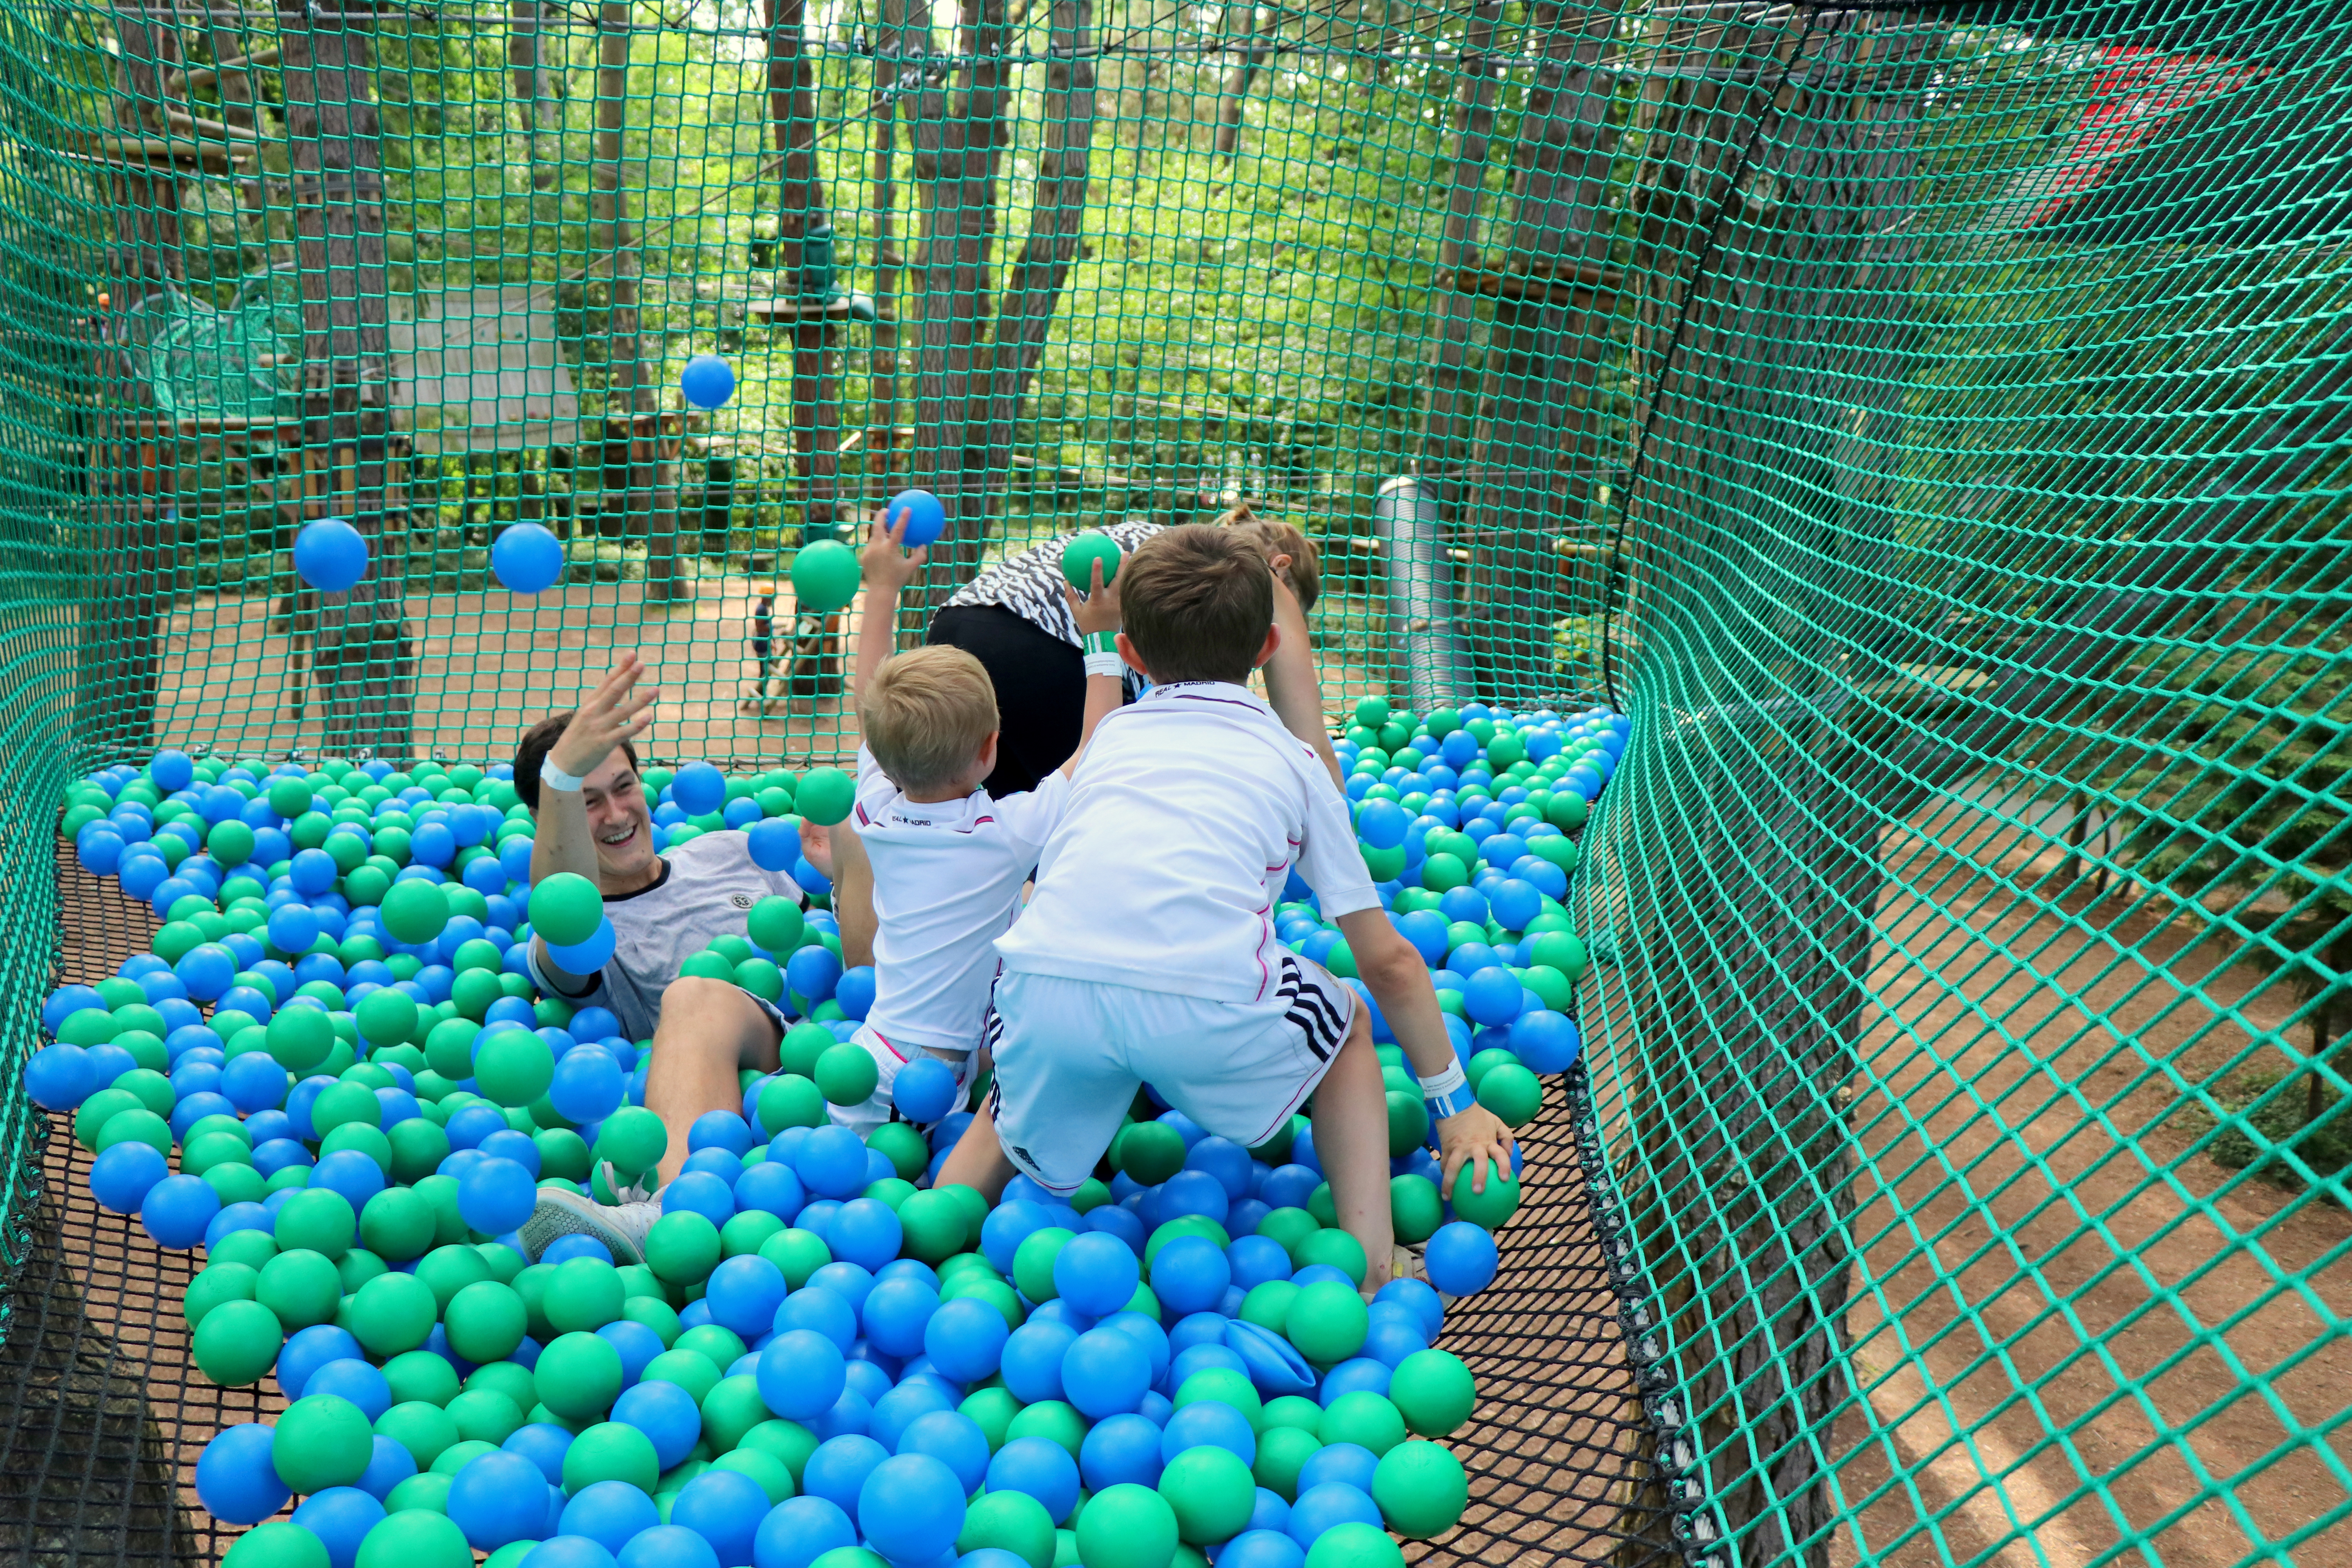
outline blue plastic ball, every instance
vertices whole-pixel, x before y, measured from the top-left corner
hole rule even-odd
[[[780,1339],[791,1330],[805,1329],[824,1336],[845,1353],[857,1336],[856,1311],[843,1294],[816,1283],[813,1275],[811,1284],[789,1296],[774,1319],[774,1331]]]
[[[536,1186],[529,1171],[512,1160],[488,1157],[468,1170],[458,1181],[457,1206],[464,1222],[471,1228],[488,1236],[499,1236],[520,1226],[530,1216],[537,1201]]]
[[[680,1525],[658,1524],[637,1534],[615,1554],[619,1568],[722,1568],[718,1554],[702,1536]]]
[[[688,816],[706,815],[719,810],[725,801],[727,781],[720,770],[706,761],[694,761],[678,769],[670,784],[671,797]]]
[[[962,1383],[976,1383],[997,1372],[1011,1332],[1004,1318],[994,1306],[975,1298],[961,1298],[941,1303],[924,1326],[922,1350],[941,1374]]]
[[[936,495],[925,489],[908,489],[892,497],[884,509],[885,527],[897,526],[905,512],[905,530],[902,542],[906,548],[911,549],[926,545],[937,540],[944,530],[946,522],[943,505]]]
[[[1099,1319],[1122,1310],[1133,1297],[1140,1279],[1139,1260],[1125,1243],[1114,1236],[1091,1232],[1076,1237],[1059,1251],[1052,1269],[1057,1296],[1076,1311]]]
[[[956,1074],[945,1062],[930,1056],[919,1056],[900,1067],[892,1084],[892,1097],[897,1109],[908,1121],[921,1126],[938,1121],[953,1110],[957,1095]]]
[[[371,1363],[354,1356],[344,1356],[321,1363],[303,1380],[302,1395],[331,1394],[345,1399],[365,1415],[371,1423],[381,1417],[392,1404],[390,1382],[383,1372]],[[281,1373],[284,1355],[281,1352]]]
[[[123,1142],[101,1152],[92,1164],[88,1180],[91,1192],[100,1205],[121,1215],[137,1213],[150,1192],[171,1173],[168,1160],[157,1150],[145,1142]]]
[[[1138,1338],[1118,1328],[1097,1326],[1078,1335],[1065,1352],[1060,1377],[1067,1402],[1092,1421],[1138,1410],[1152,1379],[1152,1357]]]
[[[1376,1504],[1368,1493],[1346,1483],[1328,1482],[1320,1486],[1301,1490],[1293,1505],[1286,1531],[1301,1549],[1310,1548],[1316,1539],[1331,1527],[1344,1522],[1361,1522],[1381,1530],[1386,1526]]]
[[[200,1177],[176,1173],[157,1183],[146,1194],[140,1211],[142,1226],[159,1246],[173,1249],[187,1248],[206,1238],[207,1227],[223,1207],[218,1193]]]
[[[545,527],[532,522],[517,522],[507,526],[491,543],[491,569],[499,583],[514,595],[535,595],[555,584],[563,574],[565,560],[562,543]]]
[[[794,1170],[810,1191],[825,1197],[848,1198],[861,1192],[866,1184],[866,1148],[855,1131],[845,1126],[829,1125],[813,1130],[800,1146],[793,1158]]]
[[[1580,1031],[1575,1022],[1559,1014],[1545,1009],[1534,1009],[1522,1014],[1509,1026],[1510,1048],[1530,1070],[1543,1074],[1565,1071],[1577,1058],[1581,1049]]]
[[[1302,1494],[1319,1485],[1335,1482],[1349,1485],[1369,1496],[1379,1458],[1359,1444],[1346,1442],[1328,1444],[1308,1456],[1298,1471],[1297,1489]]]
[[[305,1500],[295,1510],[291,1521],[312,1533],[326,1547],[331,1568],[352,1568],[361,1543],[369,1531],[386,1515],[382,1501],[358,1486],[328,1488]]]
[[[571,1498],[561,1516],[559,1528],[563,1535],[586,1537],[615,1555],[633,1539],[660,1523],[659,1510],[650,1497],[625,1480],[606,1480],[591,1483]]]
[[[826,1551],[856,1544],[856,1531],[848,1514],[835,1504],[821,1497],[803,1495],[775,1506],[755,1532],[753,1559],[756,1568],[805,1568]]]
[[[546,1514],[545,1481],[537,1466],[525,1457],[502,1451],[476,1458],[457,1471],[446,1497],[446,1511],[476,1549],[488,1552],[536,1534]]]
[[[1456,1220],[1441,1226],[1431,1237],[1425,1248],[1425,1265],[1430,1283],[1442,1292],[1457,1297],[1470,1295],[1485,1289],[1496,1276],[1500,1258],[1493,1234],[1471,1222]]]
[[[547,943],[549,955],[558,968],[570,974],[587,975],[598,973],[611,959],[616,944],[616,931],[610,919],[606,917],[588,939],[579,943],[567,946]],[[528,1018],[530,1005],[518,998],[504,998],[500,1004],[493,1004],[492,1016],[504,1002],[515,1002],[523,1008]]]
[[[863,1021],[869,1016],[877,994],[877,984],[875,970],[870,964],[845,968],[835,987],[833,999],[847,1019]],[[910,1121],[921,1120],[909,1116]]]
[[[867,1341],[887,1354],[905,1359],[922,1353],[927,1325],[940,1305],[939,1294],[919,1279],[904,1277],[876,1282],[860,1312]]]
[[[680,374],[680,391],[689,405],[699,410],[709,411],[724,406],[732,396],[737,382],[730,363],[717,353],[697,353],[688,361]]]
[[[99,1087],[97,1067],[85,1048],[68,1044],[52,1044],[36,1051],[24,1068],[24,1081],[26,1092],[37,1104],[50,1111],[68,1111],[75,1109]]]
[[[619,1108],[626,1092],[626,1076],[611,1054],[593,1045],[568,1050],[558,1061],[548,1091],[550,1100],[557,1111],[572,1121],[582,1124],[600,1121]]]
[[[1202,1399],[1175,1411],[1160,1434],[1160,1453],[1163,1463],[1172,1461],[1178,1454],[1195,1447],[1213,1446],[1227,1448],[1247,1464],[1254,1464],[1256,1457],[1255,1435],[1247,1417],[1234,1406],[1220,1400]]]
[[[370,553],[366,540],[352,523],[340,518],[317,519],[304,526],[296,537],[292,554],[297,573],[308,585],[323,593],[346,593],[366,574]]]
[[[732,1190],[738,1212],[758,1211],[774,1215],[789,1223],[799,1213],[807,1201],[806,1190],[795,1173],[788,1165],[772,1159],[749,1166],[736,1181]]]
[[[1444,1305],[1437,1291],[1423,1280],[1401,1277],[1381,1287],[1375,1296],[1375,1305],[1392,1303],[1409,1307],[1420,1319],[1425,1337],[1433,1343],[1442,1331],[1444,1323]]]
[[[768,871],[787,871],[801,856],[801,842],[797,826],[779,817],[756,823],[747,830],[748,851],[754,864]]]
[[[1475,1023],[1490,1026],[1507,1026],[1518,1016],[1524,1004],[1524,988],[1517,977],[1507,968],[1499,964],[1482,968],[1469,976],[1463,992],[1465,1011]]]
[[[814,1004],[831,997],[843,972],[842,961],[827,946],[813,945],[797,949],[785,963],[785,979],[792,992]]]
[[[671,1522],[693,1531],[714,1548],[722,1564],[740,1564],[751,1562],[755,1532],[771,1506],[764,1488],[751,1477],[738,1471],[713,1468],[698,1475],[677,1492],[672,1507]]]
[[[926,1564],[950,1548],[962,1529],[966,1511],[964,1494],[954,1474],[943,1462],[926,1454],[911,1453],[892,1457],[877,1465],[865,1479],[858,1492],[857,1522],[869,1545],[891,1562]]]
[[[418,1468],[411,1451],[396,1440],[382,1436],[373,1437],[371,1461],[356,1483],[360,1489],[381,1500],[401,1481],[417,1473]]]
[[[583,1535],[559,1534],[540,1543],[525,1555],[518,1568],[617,1568],[615,1557],[603,1544]]]
[[[1024,1404],[1065,1397],[1061,1374],[1064,1359],[1078,1334],[1064,1324],[1034,1316],[1008,1338],[1003,1353],[1001,1369],[1007,1387]]]
[[[572,1434],[564,1427],[545,1422],[532,1422],[510,1433],[499,1446],[507,1451],[518,1454],[530,1460],[551,1485],[561,1485],[562,1463],[572,1440]]]
[[[1098,1492],[1111,1485],[1128,1483],[1155,1488],[1163,1466],[1160,1455],[1161,1428],[1142,1414],[1113,1415],[1093,1426],[1082,1441],[1079,1460],[1085,1483],[1089,1490]]]
[[[226,1427],[206,1445],[197,1462],[195,1483],[198,1498],[209,1512],[223,1522],[250,1525],[269,1518],[287,1501],[290,1490],[279,1480],[270,1457],[275,1427],[262,1423],[246,1423]]]
[[[856,1507],[859,1492],[868,1474],[890,1457],[885,1447],[870,1436],[860,1434],[846,1434],[824,1439],[807,1459],[802,1477],[803,1490],[808,1495],[824,1499],[849,1513]]]
[[[1223,1251],[1205,1237],[1183,1236],[1161,1247],[1152,1270],[1152,1287],[1167,1313],[1180,1316],[1215,1309],[1232,1282],[1231,1268]]]
[[[877,1199],[857,1198],[845,1204],[835,1216],[826,1235],[827,1245],[835,1258],[877,1271],[898,1256],[905,1236],[896,1211]]]

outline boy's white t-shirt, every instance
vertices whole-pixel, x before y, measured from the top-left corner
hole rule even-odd
[[[1278,983],[1281,950],[1272,913],[1292,865],[1315,889],[1327,919],[1379,905],[1343,795],[1315,752],[1286,731],[1270,707],[1243,686],[1195,681],[1159,686],[1100,722],[1076,773],[1067,809],[1045,847],[1030,903],[995,947],[1006,969],[1239,1002],[1265,1000]]]
[[[903,1055],[917,1049],[972,1050],[978,1044],[998,965],[992,943],[1012,921],[1044,845],[1069,805],[1071,780],[1056,769],[1028,792],[996,799],[984,789],[950,802],[910,803],[864,746],[859,748],[855,824],[874,879],[876,998],[866,1023]]]

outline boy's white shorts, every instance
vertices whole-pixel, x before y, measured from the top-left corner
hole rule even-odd
[[[1276,987],[1265,1002],[1235,1003],[1039,974],[1007,973],[997,983],[986,1037],[994,1055],[992,1097],[999,1139],[1014,1165],[1050,1192],[1069,1194],[1087,1179],[1118,1128],[1139,1086],[1146,1083],[1207,1131],[1252,1148],[1264,1142],[1307,1100],[1347,1038],[1356,1009],[1355,994],[1314,962],[1285,952]]]
[[[852,1128],[862,1139],[896,1115],[892,1089],[898,1071],[912,1058],[883,1038],[869,1026],[862,1025],[847,1042],[867,1051],[877,1064],[877,1082],[874,1094],[856,1107],[828,1106],[831,1121]],[[943,1058],[957,1076],[958,1098],[953,1103],[961,1109],[974,1079],[979,1055],[975,1050],[957,1059]]]

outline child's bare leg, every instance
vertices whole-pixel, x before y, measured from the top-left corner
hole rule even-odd
[[[1339,1225],[1362,1246],[1369,1267],[1363,1289],[1372,1291],[1389,1280],[1394,1244],[1391,1205],[1386,1092],[1365,1009],[1358,1008],[1346,1042],[1316,1091],[1312,1121],[1316,1153],[1330,1185]]]
[[[934,1184],[938,1185],[964,1184],[979,1190],[993,1205],[1016,1170],[1003,1152],[995,1130],[992,1097],[982,1108],[951,1151]]]

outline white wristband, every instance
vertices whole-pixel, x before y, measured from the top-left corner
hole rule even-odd
[[[1095,652],[1086,654],[1083,659],[1085,673],[1089,677],[1123,678],[1127,666],[1117,652]]]
[[[1458,1059],[1450,1061],[1444,1072],[1417,1079],[1424,1099],[1430,1102],[1437,1117],[1442,1120],[1457,1114],[1475,1100],[1469,1091],[1466,1074]]]
[[[584,778],[572,775],[562,770],[555,764],[551,756],[542,761],[540,775],[542,784],[560,792],[577,793],[583,789]]]

